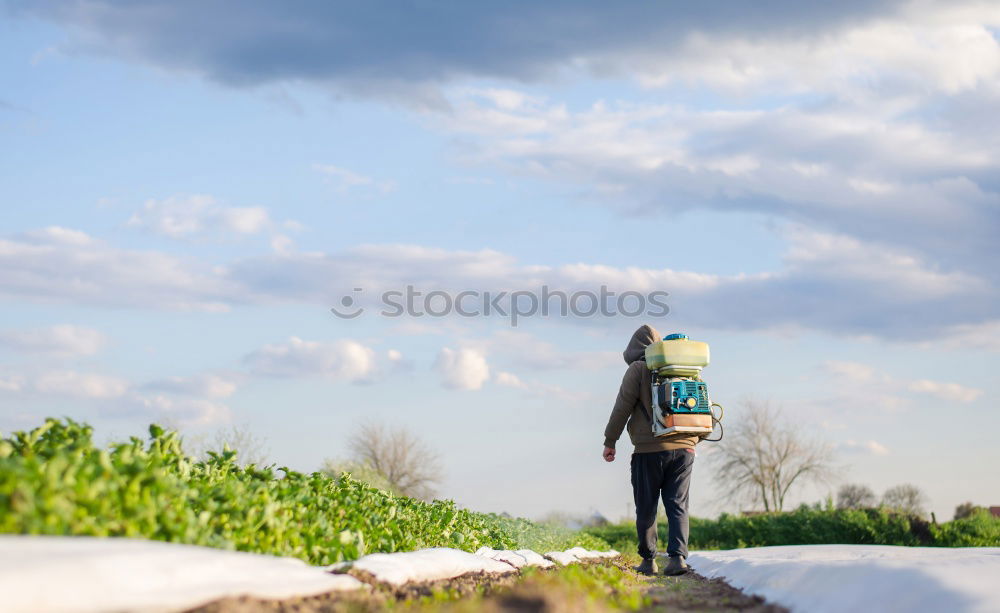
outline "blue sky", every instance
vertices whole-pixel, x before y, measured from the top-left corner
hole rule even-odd
[[[412,284],[427,290],[596,289],[669,292],[670,315],[649,322],[663,332],[683,331],[712,345],[713,363],[704,375],[736,424],[745,397],[777,404],[808,433],[836,447],[847,480],[880,490],[907,481],[923,487],[940,519],[962,502],[1000,504],[994,439],[1000,318],[997,308],[998,136],[987,128],[1000,98],[1000,12],[986,2],[839,3],[820,11],[775,2],[751,17],[725,1],[681,10],[668,5],[579,3],[568,22],[564,3],[488,8],[332,3],[214,5],[98,2],[7,2],[0,23],[0,195],[0,430],[24,429],[53,414],[88,420],[107,436],[139,433],[150,421],[170,422],[195,437],[235,422],[266,438],[273,461],[307,471],[345,453],[345,440],[360,421],[375,420],[410,428],[444,455],[447,474],[440,493],[468,507],[534,516],[553,510],[623,515],[630,499],[626,462],[600,462],[600,439],[624,369],[619,353],[641,317],[530,318],[514,328],[501,318],[384,318],[371,308],[378,293]],[[705,443],[693,491],[694,514],[740,509],[740,502],[718,500]],[[355,320],[337,320],[327,309],[357,286],[369,311]],[[835,485],[803,489],[795,501],[821,498]]]

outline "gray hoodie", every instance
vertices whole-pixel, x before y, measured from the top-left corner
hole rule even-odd
[[[646,367],[644,355],[646,346],[660,338],[659,333],[651,326],[643,325],[635,331],[622,355],[628,367],[622,381],[616,401],[604,433],[605,438],[604,446],[614,448],[626,425],[636,453],[646,453],[672,449],[693,448],[700,439],[695,435],[680,435],[669,437],[653,437],[650,418],[652,414],[651,399],[652,375]]]

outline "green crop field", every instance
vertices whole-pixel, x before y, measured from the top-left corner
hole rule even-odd
[[[968,518],[935,524],[922,519],[883,508],[861,509],[818,509],[805,506],[790,512],[745,516],[723,514],[717,519],[690,518],[690,548],[695,549],[727,549],[784,545],[827,544],[840,544],[959,547],[1000,546],[1000,518],[992,517],[986,510],[980,510]],[[588,533],[608,542],[621,552],[636,551],[637,539],[634,523],[627,522],[586,529]],[[660,541],[666,542],[668,528],[662,520],[658,526]]]
[[[215,452],[203,463],[184,454],[178,434],[151,425],[149,440],[135,438],[98,449],[92,441],[92,427],[70,420],[48,419],[41,427],[0,439],[0,533],[139,537],[227,549],[291,556],[319,565],[355,558],[369,552],[394,552],[442,545],[472,551],[482,546],[501,548],[528,548],[543,551],[579,546],[607,549],[609,545],[599,537],[556,529],[524,520],[460,509],[451,501],[426,502],[387,493],[346,477],[334,479],[319,472],[305,474],[282,468],[238,465],[232,451]]]

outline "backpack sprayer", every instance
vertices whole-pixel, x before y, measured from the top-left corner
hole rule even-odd
[[[706,383],[700,379],[700,371],[709,364],[709,345],[704,342],[690,340],[685,334],[674,333],[648,345],[645,350],[645,362],[652,374],[652,429],[654,437],[682,434],[695,434],[706,440],[717,441],[722,439],[721,422],[724,410],[722,406],[710,401]],[[708,439],[717,424],[720,432],[718,439]],[[718,407],[718,415],[712,408]]]

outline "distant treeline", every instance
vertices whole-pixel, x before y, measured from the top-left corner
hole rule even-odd
[[[821,509],[803,507],[791,512],[739,516],[724,514],[715,520],[692,518],[690,522],[690,549],[728,549],[767,546],[813,544],[872,544],[912,546],[964,547],[977,546],[1000,546],[1000,518],[995,518],[986,510],[977,510],[969,517],[938,524],[928,522],[924,519],[883,508],[863,509]],[[604,539],[619,551],[632,552],[636,549],[636,536],[634,523],[623,523],[585,529],[587,533]],[[658,526],[661,542],[666,542],[667,525],[661,520]]]

